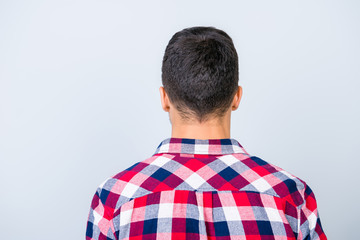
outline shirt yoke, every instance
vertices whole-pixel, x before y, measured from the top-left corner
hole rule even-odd
[[[257,157],[241,153],[218,155],[188,154],[175,153],[158,153],[143,161],[134,164],[128,168],[103,182],[98,189],[99,196],[104,206],[115,211],[125,203],[132,200],[152,193],[173,190],[178,190],[199,191],[203,192],[212,191],[239,191],[256,192],[282,198],[292,205],[296,207],[300,206],[304,201],[305,182],[284,170]]]

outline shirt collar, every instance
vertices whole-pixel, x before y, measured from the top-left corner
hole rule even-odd
[[[201,139],[179,138],[167,138],[160,143],[156,150],[154,154],[163,153],[171,153],[194,154],[218,155],[238,153],[243,153],[249,155],[242,146],[237,140],[231,138],[221,139]]]

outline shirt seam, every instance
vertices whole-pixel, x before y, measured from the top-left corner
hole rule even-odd
[[[283,199],[287,202],[286,198],[282,197],[277,194],[272,194],[265,192],[256,191],[248,190],[210,190],[212,189],[206,190],[201,190],[199,191],[195,189],[196,190],[182,189],[172,189],[170,190],[166,190],[156,191],[132,198],[129,198],[129,200],[121,204],[116,210],[117,211],[125,204],[129,202],[138,198],[139,198],[156,193],[164,192],[169,191],[179,191],[198,192],[229,192],[233,193],[242,192],[249,192],[253,193],[264,194],[281,199]],[[115,211],[114,212],[115,214]]]
[[[223,153],[210,153],[206,152],[196,153],[180,152],[177,152],[167,151],[165,152],[157,152],[152,155],[153,156],[157,154],[185,154],[196,155],[194,154],[199,155],[228,155],[239,154],[243,154],[249,156],[253,156],[248,153],[244,152],[239,152]]]

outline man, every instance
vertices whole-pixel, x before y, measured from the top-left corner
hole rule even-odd
[[[162,141],[151,157],[134,165],[110,178],[100,185],[93,198],[87,224],[86,239],[127,239],[131,240],[150,239],[266,239],[327,239],[322,229],[314,195],[309,186],[302,180],[275,166],[247,153],[237,140],[230,138],[230,124],[231,112],[237,109],[242,95],[242,89],[238,84],[238,57],[231,38],[223,31],[210,27],[193,27],[177,32],[169,42],[164,55],[162,69],[162,79],[163,87],[159,88],[162,107],[168,113],[172,127],[171,137]]]

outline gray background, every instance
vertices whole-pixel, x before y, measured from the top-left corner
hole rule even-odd
[[[231,137],[237,139],[248,152],[285,169],[306,181],[315,193],[324,230],[330,239],[357,239],[359,188],[358,184],[359,112],[360,1],[229,1],[149,1],[93,0],[69,1],[9,0],[0,2],[0,173],[1,239],[84,239],[86,222],[91,200],[98,185],[108,177],[152,155],[160,142],[171,135],[168,116],[161,108],[158,89],[161,84],[161,61],[167,43],[174,33],[186,27],[199,25],[212,26],[225,30],[233,39],[240,58],[240,84],[243,88],[243,98],[238,110],[233,113]]]

